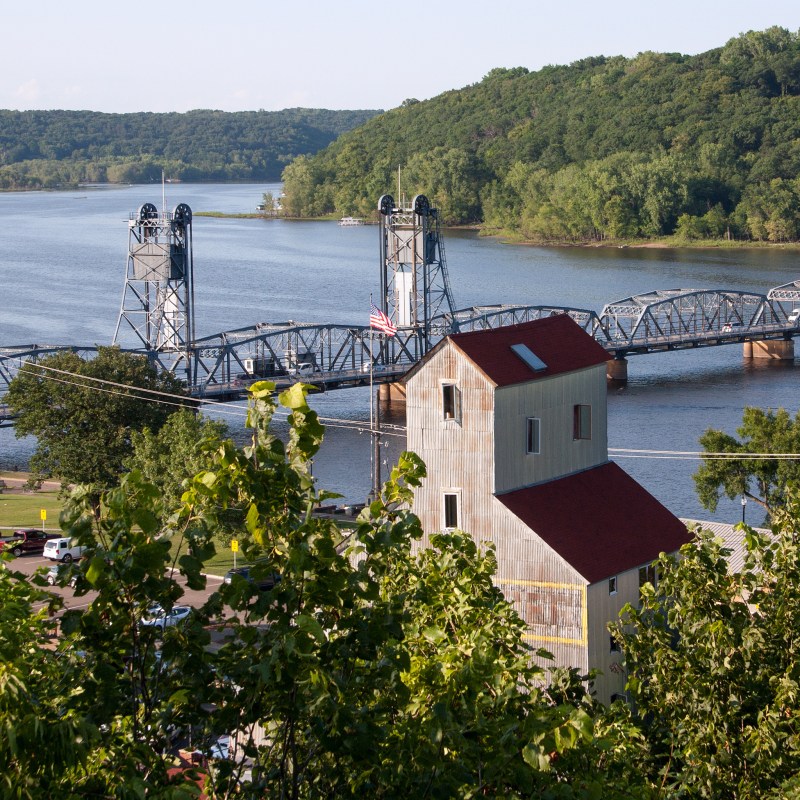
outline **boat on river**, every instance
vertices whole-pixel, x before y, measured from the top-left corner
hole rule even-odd
[[[364,219],[360,218],[356,218],[351,216],[347,216],[341,218],[338,224],[341,226],[349,227],[350,226],[357,226],[365,224]]]

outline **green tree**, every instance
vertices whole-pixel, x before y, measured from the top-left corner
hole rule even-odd
[[[6,798],[40,798],[59,795],[64,776],[81,767],[91,751],[93,728],[83,715],[64,708],[64,699],[72,691],[65,677],[65,660],[53,649],[50,637],[52,630],[49,615],[60,607],[59,601],[30,582],[26,576],[3,567],[0,572],[0,719],[3,734],[0,738],[0,795]]]
[[[579,675],[557,671],[549,687],[523,639],[524,625],[493,584],[494,556],[460,532],[433,537],[431,548],[412,556],[412,542],[421,535],[418,519],[408,510],[411,490],[425,474],[419,459],[405,453],[378,497],[361,515],[354,530],[341,531],[332,521],[312,516],[313,507],[330,495],[316,491],[309,464],[321,441],[322,428],[298,385],[280,396],[290,411],[290,434],[284,445],[266,427],[274,409],[271,383],[254,384],[249,418],[253,444],[241,452],[228,441],[218,446],[213,464],[196,476],[184,498],[176,540],[160,533],[164,505],[158,491],[134,469],[103,496],[99,515],[86,488],[74,489],[62,525],[88,549],[86,558],[70,567],[79,597],[92,590],[92,602],[64,613],[59,656],[41,654],[28,603],[13,601],[15,592],[32,592],[21,576],[0,574],[0,608],[9,625],[0,629],[0,643],[24,690],[55,714],[68,733],[55,759],[7,754],[5,777],[27,768],[26,797],[185,797],[192,790],[191,775],[169,776],[171,741],[190,732],[193,745],[205,751],[219,733],[236,733],[240,748],[236,760],[211,762],[205,789],[211,797],[290,797],[474,797],[478,796],[588,798],[637,796],[641,743],[623,717],[607,716],[591,700]],[[203,562],[212,555],[220,518],[231,504],[246,511],[239,542],[254,571],[277,571],[282,579],[268,592],[240,579],[222,587],[181,626],[167,629],[161,641],[139,621],[154,602],[167,609],[181,599],[180,572],[190,586],[203,586]],[[24,731],[27,709],[0,683],[5,742]],[[63,728],[37,732],[36,743],[47,744]],[[209,620],[225,633],[210,649]]]
[[[131,433],[132,454],[123,462],[127,470],[138,470],[144,480],[157,488],[163,507],[168,515],[179,507],[185,483],[206,467],[209,459],[208,452],[218,449],[227,433],[227,427],[224,423],[206,418],[188,409],[181,409],[169,415],[161,428],[157,432],[149,428]]]
[[[797,797],[783,790],[800,770],[800,712],[797,701],[800,672],[796,631],[800,630],[800,553],[796,533],[800,520],[799,493],[791,491],[784,509],[776,513],[774,535],[762,535],[745,527],[746,556],[740,573],[731,573],[727,551],[706,532],[696,542],[683,547],[678,558],[663,556],[656,562],[657,583],[643,586],[640,607],[626,606],[612,632],[622,646],[629,675],[628,687],[635,709],[634,719],[648,743],[649,755],[640,764],[656,796],[715,798]]]
[[[30,463],[32,470],[59,478],[64,484],[77,483],[91,484],[101,488],[116,485],[123,467],[123,460],[131,453],[133,432],[146,429],[159,430],[179,400],[169,399],[167,404],[158,401],[153,392],[185,395],[181,382],[169,374],[160,375],[145,357],[123,352],[113,347],[100,347],[95,358],[86,360],[72,352],[61,352],[24,365],[11,383],[5,400],[18,416],[15,429],[15,436],[35,435],[38,445]],[[148,393],[136,392],[144,388]]]
[[[786,487],[791,483],[800,479],[800,462],[791,458],[764,458],[771,454],[795,454],[800,452],[800,413],[793,418],[783,409],[774,411],[748,407],[744,410],[742,424],[737,431],[739,439],[716,429],[708,429],[699,440],[706,455],[694,476],[697,494],[703,506],[714,512],[722,494],[732,499],[742,495],[762,506],[769,516],[783,505]],[[749,459],[745,454],[754,454]]]

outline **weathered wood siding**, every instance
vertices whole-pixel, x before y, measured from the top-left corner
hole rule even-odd
[[[607,396],[604,364],[583,370],[502,388],[495,391],[495,440],[494,444],[495,492],[502,493],[577,472],[608,461],[607,438]],[[576,404],[591,405],[591,439],[573,440],[573,409]],[[526,425],[529,417],[540,418],[540,454],[527,454]]]

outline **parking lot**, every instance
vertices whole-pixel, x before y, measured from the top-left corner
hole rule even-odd
[[[177,580],[183,587],[185,592],[179,603],[199,608],[210,594],[221,584],[223,578],[211,575],[208,576],[206,589],[201,591],[188,588],[182,576],[178,575]],[[8,563],[9,568],[20,572],[31,577],[37,570],[43,574],[52,566],[57,563],[38,555],[23,555]],[[74,589],[67,587],[52,586],[47,589],[64,598],[65,609],[79,609],[86,608],[96,596],[96,592],[90,592],[76,597]]]

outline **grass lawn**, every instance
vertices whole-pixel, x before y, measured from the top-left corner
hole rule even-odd
[[[4,491],[0,496],[0,529],[33,528],[41,528],[42,522],[40,514],[42,508],[46,510],[45,530],[55,532],[59,530],[58,521],[62,503],[57,491],[43,491],[20,494]]]

